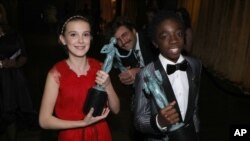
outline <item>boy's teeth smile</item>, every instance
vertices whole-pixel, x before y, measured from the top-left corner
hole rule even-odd
[[[173,53],[177,53],[178,52],[178,48],[173,48],[169,50]]]

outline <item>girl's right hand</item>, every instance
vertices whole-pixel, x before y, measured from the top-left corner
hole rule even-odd
[[[87,125],[85,126],[90,125],[99,121],[106,118],[108,115],[110,111],[110,110],[107,106],[105,109],[104,107],[102,114],[99,116],[93,117],[94,108],[91,108],[87,115],[86,116],[83,120],[83,122]]]

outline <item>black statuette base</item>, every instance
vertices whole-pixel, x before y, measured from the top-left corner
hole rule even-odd
[[[105,91],[101,91],[93,88],[91,88],[88,93],[88,96],[87,96],[83,111],[84,111],[85,114],[87,114],[92,106],[94,108],[94,112],[93,114],[94,118],[96,116],[100,116],[102,113],[103,109],[106,104],[107,100],[107,95]]]

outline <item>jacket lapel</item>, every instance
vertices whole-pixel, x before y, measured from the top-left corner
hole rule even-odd
[[[174,92],[171,85],[168,77],[161,63],[160,62],[159,58],[158,60],[157,60],[154,62],[155,70],[159,70],[161,74],[163,81],[162,87],[163,86],[166,97],[169,103],[173,101],[176,101],[175,107],[176,109],[179,114],[179,118],[182,119],[181,117],[180,109],[179,108]],[[180,120],[182,121],[184,120]]]
[[[146,65],[151,62],[154,61],[155,61],[155,56],[153,54],[151,49],[149,48],[153,48],[148,40],[146,39],[145,38],[141,32],[138,32],[139,44],[142,57],[144,61],[145,66]]]
[[[190,63],[188,64],[187,73],[189,87],[188,100],[188,105],[185,118],[185,122],[187,122],[193,114],[195,96],[194,93],[194,83],[193,85],[194,81],[194,75],[192,71],[192,69],[190,65]]]
[[[193,63],[186,57],[185,58],[188,62],[187,74],[189,86],[189,90],[188,105],[186,114],[185,118],[185,122],[187,122],[192,119],[189,118],[192,118],[195,106],[195,98],[196,96],[195,91],[196,87],[195,82],[197,78],[196,79],[195,74],[193,70],[196,69],[193,67],[195,67]]]

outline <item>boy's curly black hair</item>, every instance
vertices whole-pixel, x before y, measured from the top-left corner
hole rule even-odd
[[[184,30],[184,26],[185,27],[183,22],[180,16],[174,11],[168,11],[162,10],[164,11],[159,11],[153,18],[150,24],[149,23],[148,31],[148,35],[153,42],[155,39],[156,30],[160,23],[161,23],[166,20],[173,20],[180,24],[182,29]]]

